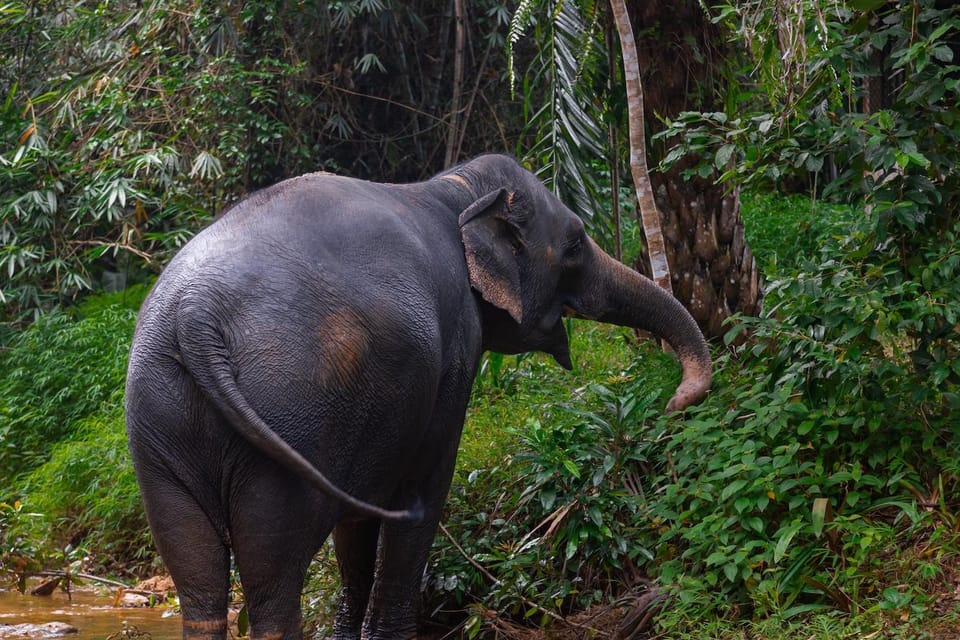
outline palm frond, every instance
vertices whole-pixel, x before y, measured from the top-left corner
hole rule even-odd
[[[543,106],[528,109],[529,116],[521,143],[530,145],[517,151],[528,164],[539,167],[538,175],[552,189],[582,218],[593,236],[603,245],[609,247],[613,234],[610,212],[602,210],[601,187],[597,172],[604,167],[606,157],[607,133],[603,123],[604,103],[594,89],[607,83],[594,81],[607,72],[606,61],[600,41],[602,35],[598,27],[597,9],[593,3],[564,0],[554,2],[522,3],[523,15],[515,14],[510,34],[518,40],[522,34],[521,26],[536,25],[534,36],[539,50],[532,63],[524,87],[527,104],[537,99],[536,92],[544,84],[547,90],[542,94]],[[545,15],[546,19],[536,22],[536,15]]]
[[[507,75],[510,88],[512,94],[515,89],[516,78],[514,64],[514,53],[513,48],[516,43],[522,38],[525,31],[530,25],[534,15],[534,10],[537,4],[537,0],[521,0],[510,22],[506,41]]]

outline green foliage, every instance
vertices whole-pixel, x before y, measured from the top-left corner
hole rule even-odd
[[[24,571],[61,567],[75,557],[85,556],[86,567],[118,571],[155,562],[126,442],[122,396],[128,350],[138,309],[148,289],[144,285],[124,291],[88,297],[82,305],[47,315],[16,336],[9,348],[0,353],[0,368],[6,373],[0,380],[0,470],[4,483],[0,489],[8,501],[0,509],[0,573],[23,575]]]
[[[796,3],[806,8],[786,16],[761,3],[740,3],[722,7],[718,20],[748,35],[776,31],[782,40],[787,36],[795,46],[775,56],[777,38],[757,37],[754,68],[771,75],[765,92],[731,96],[731,113],[685,113],[675,119],[659,137],[680,140],[663,161],[667,166],[695,151],[701,161],[687,173],[708,176],[715,168],[725,172],[721,179],[749,185],[783,184],[799,178],[825,197],[841,201],[864,201],[875,210],[875,231],[881,239],[889,234],[909,239],[911,233],[925,227],[944,229],[960,214],[960,183],[956,169],[960,156],[960,89],[953,45],[960,30],[958,8],[938,9],[932,0],[903,3],[860,3],[824,11],[814,2]]]
[[[508,72],[511,88],[515,83],[513,64],[514,48],[527,28],[534,27],[533,39],[539,47],[524,76],[522,89],[524,129],[517,145],[517,155],[584,220],[591,234],[605,247],[612,246],[612,221],[603,198],[604,185],[596,169],[598,159],[609,157],[607,129],[605,123],[611,111],[612,92],[606,81],[610,73],[600,22],[599,4],[555,1],[523,1],[513,16],[508,35]],[[546,88],[542,96],[539,87]]]
[[[30,520],[42,517],[42,514],[28,511],[20,500],[12,503],[0,502],[0,551],[0,576],[10,576],[16,578],[38,568],[37,558],[43,553],[37,540],[24,532],[30,531]]]
[[[960,406],[960,344],[955,327],[960,316],[960,255],[956,239],[960,227],[928,240],[914,264],[904,268],[893,246],[858,252],[854,241],[826,247],[823,261],[768,285],[768,310],[763,318],[742,318],[756,336],[737,362],[749,375],[730,374],[733,363],[725,356],[718,367],[731,377],[720,382],[708,405],[694,411],[682,430],[673,433],[667,450],[676,476],[651,514],[670,526],[660,539],[661,548],[671,549],[661,567],[662,579],[683,591],[716,590],[761,612],[787,617],[829,606],[853,613],[870,607],[890,568],[877,559],[892,543],[913,540],[930,527],[953,527],[958,505],[945,497],[955,495],[959,444],[951,416]],[[917,506],[943,494],[934,512]],[[903,596],[922,608],[920,589]],[[879,604],[892,606],[890,597]]]
[[[70,545],[85,549],[85,565],[114,573],[155,563],[155,552],[147,524],[135,475],[128,451],[122,403],[118,400],[113,405],[84,419],[68,439],[58,442],[53,448],[49,460],[23,477],[18,489],[31,509],[42,515],[10,528],[9,535],[30,540],[39,549],[33,558],[40,563],[51,560],[49,549],[62,549]]]
[[[753,620],[722,618],[703,620],[691,617],[689,607],[675,605],[660,613],[660,620],[668,620],[668,636],[672,640],[702,640],[706,638],[718,640],[739,640],[746,638],[753,640],[859,640],[872,637],[909,640],[948,637],[954,634],[952,623],[945,620],[943,633],[938,628],[939,624],[914,625],[909,622],[892,624],[872,610],[853,617],[836,611],[812,614],[800,620],[785,620],[775,617]]]
[[[483,353],[474,384],[477,390],[489,389],[494,392],[498,391],[505,394],[515,393],[521,370],[520,366],[524,359],[528,358],[530,354],[521,354],[512,356],[494,352]]]
[[[435,149],[446,142],[453,60],[451,20],[436,3],[354,0],[332,3],[311,3],[174,0],[89,4],[58,1],[39,3],[15,1],[0,5],[0,303],[0,322],[21,326],[90,289],[113,290],[161,268],[174,251],[218,211],[252,189],[324,167],[378,180],[413,180],[436,173],[443,154]],[[472,104],[481,92],[495,93],[502,80],[494,70],[500,59],[506,7],[495,0],[473,3],[466,25],[472,32],[462,61],[471,86],[461,88]],[[456,133],[458,157],[485,150],[511,148],[521,124],[506,104],[466,110]],[[485,51],[471,51],[480,42]]]
[[[23,321],[75,297],[81,290],[110,286],[118,278],[126,278],[132,266],[159,260],[183,243],[213,207],[212,190],[206,193],[196,187],[195,177],[211,184],[219,175],[212,162],[201,163],[203,148],[184,149],[175,139],[185,131],[170,129],[170,109],[155,111],[162,105],[178,105],[182,98],[171,94],[186,83],[157,71],[184,67],[186,62],[171,46],[182,34],[179,13],[160,10],[155,4],[143,9],[121,4],[88,8],[82,5],[60,12],[51,7],[39,13],[22,2],[23,10],[13,22],[4,22],[0,37],[9,40],[29,21],[33,36],[0,50],[3,64],[18,56],[22,63],[15,74],[0,111],[0,179],[7,186],[0,194],[4,251],[0,254],[2,321]],[[195,167],[189,174],[185,161]]]
[[[646,498],[640,476],[653,462],[648,458],[650,433],[644,433],[649,419],[657,415],[663,390],[644,375],[644,383],[654,389],[642,397],[619,393],[604,385],[592,384],[575,399],[591,410],[560,404],[556,420],[549,427],[537,422],[528,423],[521,434],[522,452],[516,456],[517,470],[523,474],[525,487],[519,498],[520,506],[530,500],[529,512],[554,534],[541,542],[548,555],[563,560],[563,570],[574,578],[591,573],[596,584],[583,583],[578,589],[616,584],[628,567],[641,565],[654,556],[643,544],[643,519],[638,516]],[[622,378],[635,384],[636,375],[628,370]]]
[[[958,184],[956,171],[960,116],[952,41],[960,28],[955,9],[938,10],[933,2],[861,3],[824,9],[819,2],[802,2],[784,15],[759,2],[722,6],[718,22],[729,20],[754,48],[755,68],[770,91],[728,96],[731,113],[682,114],[663,135],[681,141],[664,162],[669,165],[693,150],[704,160],[690,174],[725,170],[724,180],[752,186],[809,184],[811,192],[825,199],[864,203],[863,213],[830,208],[791,217],[784,200],[756,199],[743,210],[749,240],[765,263],[768,279],[764,317],[739,321],[754,337],[737,355],[738,372],[718,381],[708,406],[695,410],[668,450],[677,476],[652,514],[669,526],[659,541],[664,553],[660,580],[673,586],[686,611],[716,611],[733,601],[751,613],[787,619],[826,609],[866,615],[882,626],[884,617],[931,619],[931,570],[913,569],[913,548],[928,544],[939,557],[956,555],[956,517],[957,431],[949,416],[958,409],[960,290],[957,285]],[[663,624],[688,625],[682,618],[667,616]]]
[[[3,480],[0,495],[8,496],[18,493],[13,483],[17,476],[45,461],[55,443],[73,433],[82,419],[98,412],[104,403],[119,404],[122,394],[129,344],[136,318],[135,311],[146,292],[145,286],[93,299],[74,309],[49,314],[15,337],[10,347],[0,353],[0,368],[5,372],[0,381],[0,476]]]
[[[536,398],[520,385],[519,394],[528,411],[500,413],[495,405],[511,398],[480,396],[470,419],[473,425],[489,412],[499,417],[495,427],[508,433],[500,438],[509,455],[478,458],[465,443],[457,482],[448,501],[447,527],[455,543],[444,534],[438,536],[428,575],[428,595],[432,607],[451,608],[473,602],[507,617],[532,618],[546,624],[555,616],[600,602],[624,590],[624,580],[653,557],[654,551],[644,545],[652,538],[642,514],[650,497],[643,492],[643,472],[656,463],[647,458],[650,445],[649,420],[666,402],[665,392],[678,382],[667,357],[644,345],[639,352],[610,337],[610,329],[587,325],[573,334],[572,354],[585,370],[576,373],[582,383],[570,401],[558,400],[579,383],[557,368],[537,370],[540,384],[552,389]],[[610,368],[619,365],[610,359],[620,357],[618,374],[610,376]],[[643,397],[622,391],[645,388]],[[479,436],[468,428],[468,440]],[[493,402],[489,408],[478,401]],[[589,380],[606,380],[602,385]]]
[[[340,575],[336,560],[332,539],[328,539],[314,558],[309,569],[301,601],[309,630],[305,630],[305,636],[309,633],[316,637],[329,637],[333,631],[333,624],[339,599]]]
[[[817,258],[821,246],[832,238],[842,237],[859,217],[859,211],[852,207],[811,200],[805,196],[763,193],[741,193],[742,218],[745,226],[747,242],[753,254],[766,273],[791,272],[803,262]]]

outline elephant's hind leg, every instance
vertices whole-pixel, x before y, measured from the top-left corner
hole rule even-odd
[[[164,487],[155,487],[143,493],[146,510],[156,544],[177,588],[182,614],[183,640],[223,640],[226,636],[230,557],[228,548],[206,515],[192,497],[175,484],[171,483]]]
[[[380,520],[371,519],[356,521],[342,521],[335,527],[333,535],[336,555],[341,577],[341,592],[334,627],[333,640],[359,640],[374,579],[375,568],[381,524]]]
[[[321,494],[290,478],[271,463],[263,461],[261,467],[249,473],[241,493],[231,505],[232,545],[249,615],[251,640],[300,640],[302,633],[300,600],[306,573],[312,558],[332,529],[336,514]]]

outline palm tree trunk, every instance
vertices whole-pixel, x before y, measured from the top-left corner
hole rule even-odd
[[[696,163],[695,157],[674,164],[670,171],[652,173],[651,182],[661,216],[662,230],[667,254],[673,273],[673,293],[694,316],[706,336],[715,338],[723,336],[727,329],[723,321],[735,312],[758,315],[762,298],[758,269],[746,240],[740,212],[739,191],[716,183],[717,174],[686,179],[683,174]],[[645,112],[651,131],[655,133],[660,125],[655,115],[672,119],[685,110],[722,111],[724,106],[719,100],[726,88],[723,72],[725,38],[698,0],[648,0],[638,4],[631,18],[635,33],[642,34],[636,42],[639,67],[646,76]],[[665,154],[671,143],[653,148],[654,155]]]

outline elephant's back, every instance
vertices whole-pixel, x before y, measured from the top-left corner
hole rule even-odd
[[[435,292],[434,283],[448,292],[455,285],[468,282],[455,211],[443,210],[442,206],[403,185],[381,184],[327,174],[307,174],[256,192],[232,206],[182,248],[166,270],[201,278],[229,278],[231,273],[264,272],[275,266],[305,274],[311,273],[347,290],[351,284],[380,285],[387,291],[409,291],[423,285]]]

